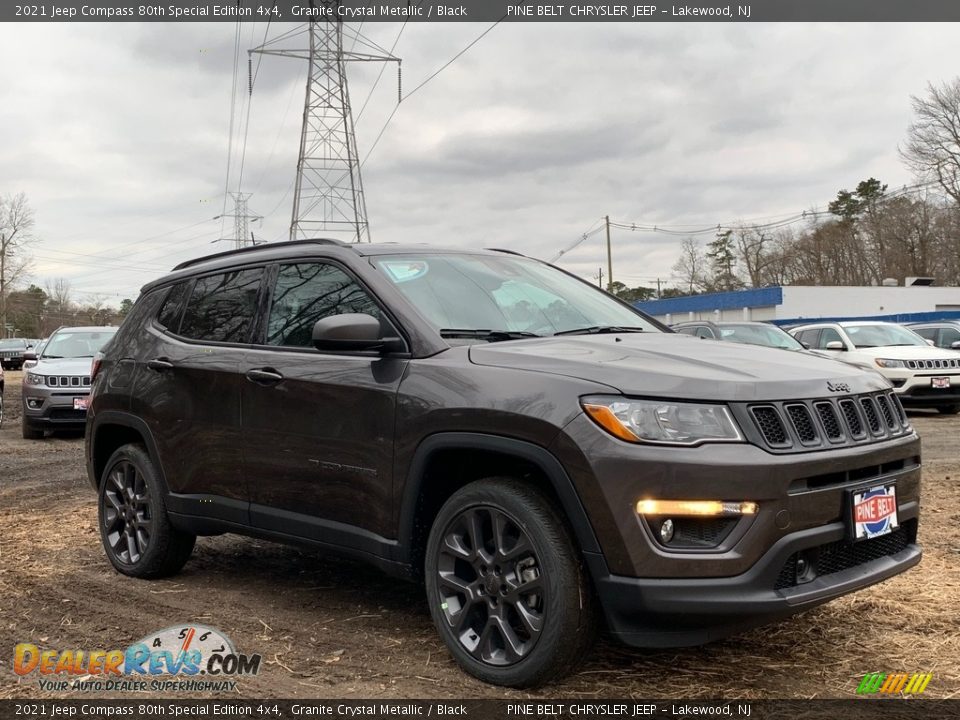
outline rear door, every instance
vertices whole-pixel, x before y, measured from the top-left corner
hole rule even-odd
[[[241,393],[246,473],[250,483],[251,521],[254,526],[322,541],[363,547],[370,534],[389,538],[391,527],[393,445],[397,390],[408,361],[401,358],[387,358],[371,352],[349,353],[320,352],[312,347],[312,330],[316,320],[336,314],[365,313],[383,318],[383,308],[346,268],[328,260],[307,260],[275,266],[271,273],[272,295],[258,345],[246,355]]]
[[[204,514],[237,522],[247,522],[248,491],[243,477],[241,425],[241,365],[249,347],[265,269],[253,267],[203,276],[174,287],[160,310],[148,344],[138,352],[132,411],[147,420],[158,447],[160,457],[171,492],[191,496],[204,502]]]

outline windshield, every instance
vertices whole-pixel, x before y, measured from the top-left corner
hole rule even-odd
[[[455,330],[466,333],[487,331],[541,336],[565,332],[621,328],[626,330],[662,332],[656,325],[638,312],[626,307],[607,294],[543,263],[521,257],[459,254],[387,256],[374,262],[430,323],[447,336],[455,336]],[[490,339],[513,339],[501,335]]]
[[[6,339],[4,340],[0,340],[0,350],[20,349],[24,348],[26,344],[24,339]]]
[[[81,358],[93,357],[112,337],[116,331],[114,328],[99,330],[65,330],[57,332],[48,339],[40,357],[46,359]]]
[[[719,328],[721,338],[726,341],[795,350],[804,350],[802,344],[787,333],[773,326],[757,325],[726,325]]]
[[[865,348],[891,346],[927,346],[926,341],[914,332],[903,327],[895,325],[853,325],[843,326],[850,339],[857,348]]]

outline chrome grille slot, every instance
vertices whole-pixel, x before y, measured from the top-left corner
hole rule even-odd
[[[890,406],[888,398],[886,395],[877,395],[876,400],[877,404],[880,409],[881,414],[889,430],[894,431],[897,429],[899,424]]]
[[[839,419],[832,403],[826,401],[822,401],[814,404],[815,409],[819,418],[827,438],[832,441],[836,441],[842,439],[843,435]]]
[[[872,399],[868,397],[860,398],[860,403],[869,429],[872,434],[877,435],[882,432],[880,421],[878,414]]]
[[[850,434],[855,439],[862,439],[866,434],[854,401],[848,398],[840,401],[839,404]]]
[[[771,406],[757,406],[750,409],[755,421],[766,442],[772,447],[788,447],[792,445],[782,421],[775,407]]]

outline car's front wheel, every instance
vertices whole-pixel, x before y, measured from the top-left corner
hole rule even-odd
[[[457,491],[442,507],[433,524],[426,548],[425,579],[428,601],[433,620],[453,657],[466,671],[486,682],[513,687],[534,687],[569,673],[590,647],[595,631],[594,600],[580,555],[556,506],[543,492],[520,481],[508,478],[492,478],[474,482]]]
[[[178,573],[191,555],[196,537],[173,527],[168,518],[156,469],[145,449],[141,445],[129,444],[116,450],[108,461],[100,481],[98,509],[98,522],[102,542],[108,558],[116,570],[123,574],[140,578],[159,578]]]

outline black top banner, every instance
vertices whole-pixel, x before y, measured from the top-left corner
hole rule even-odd
[[[698,0],[636,4],[636,0],[536,1],[478,0],[347,0],[328,2],[321,0],[221,0],[160,0],[153,2],[122,0],[48,0],[34,3],[1,3],[0,21],[33,22],[188,22],[198,21],[301,22],[311,19],[334,19],[346,22],[497,22],[785,22],[806,21],[853,22],[960,21],[960,3],[956,0],[767,0],[724,2],[720,0]]]

